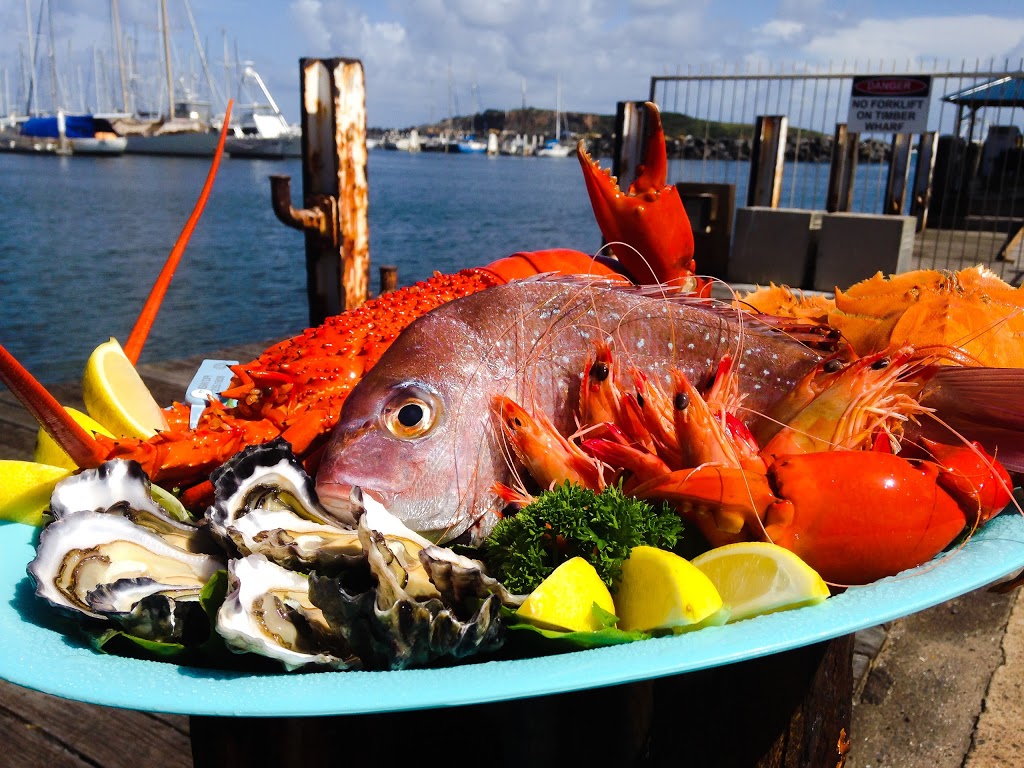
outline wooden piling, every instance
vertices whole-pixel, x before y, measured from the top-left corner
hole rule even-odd
[[[849,212],[851,207],[856,169],[859,133],[849,132],[845,123],[838,123],[835,130],[826,197],[826,210],[830,213]]]
[[[748,187],[747,206],[778,207],[780,199],[788,124],[787,116],[780,115],[760,115],[756,119],[750,166],[750,178]]]
[[[300,60],[303,188],[304,208],[295,210],[291,205],[287,177],[271,177],[274,211],[283,223],[303,231],[306,236],[307,291],[311,325],[318,325],[328,317],[359,306],[368,298],[369,276],[368,199],[366,139],[365,80],[361,62],[353,59],[337,58],[324,59],[304,58]]]

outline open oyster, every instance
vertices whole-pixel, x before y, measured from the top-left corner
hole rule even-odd
[[[313,574],[310,578],[310,600],[321,609],[328,622],[342,637],[368,668],[399,669],[466,657],[478,652],[498,649],[503,641],[502,625],[499,620],[500,600],[496,595],[454,606],[446,605],[439,597],[415,598],[405,589],[409,584],[409,572],[392,547],[392,539],[368,528],[365,515],[359,519],[359,537],[366,555],[373,586],[363,591],[354,590],[345,582],[345,575],[330,578]]]
[[[237,550],[241,555],[260,554],[287,568],[340,567],[353,558],[361,560],[362,552],[355,531],[339,525],[318,502],[312,480],[295,458],[288,443],[280,438],[268,443],[247,447],[211,475],[217,500],[205,513],[211,529],[229,548]]]
[[[230,648],[239,652],[251,652],[279,660],[289,671],[311,664],[343,669],[358,665],[359,660],[348,653],[328,650],[339,648],[339,636],[331,631],[321,611],[309,601],[309,581],[305,575],[284,568],[257,554],[228,563],[229,591],[217,615],[216,629]]]
[[[216,554],[221,551],[204,530],[191,523],[187,512],[173,496],[153,486],[139,463],[129,460],[115,459],[61,480],[55,487],[50,499],[50,513],[58,520],[81,511],[90,511],[121,515],[134,523],[159,535],[172,545],[189,552]],[[160,495],[163,503],[155,498],[155,493]]]
[[[191,553],[170,544],[159,535],[118,515],[92,511],[79,511],[57,519],[41,532],[35,559],[27,567],[36,584],[36,593],[60,608],[115,623],[131,633],[151,640],[178,641],[183,637],[189,614],[198,606],[199,593],[212,575],[225,566],[222,559],[204,553]]]

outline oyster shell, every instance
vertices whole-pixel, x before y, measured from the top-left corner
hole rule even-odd
[[[61,480],[55,487],[50,500],[50,512],[58,520],[82,511],[118,514],[138,525],[156,533],[174,546],[189,552],[217,554],[220,550],[206,532],[190,522],[188,514],[174,497],[162,491],[167,506],[174,505],[176,518],[154,496],[154,488],[140,464],[132,460],[114,459]]]
[[[309,599],[309,582],[305,575],[283,568],[262,555],[254,554],[228,563],[229,591],[217,615],[216,629],[231,649],[240,652],[252,652],[279,660],[287,669],[292,670],[308,665],[323,665],[345,670],[359,663],[349,654],[331,652],[331,646],[339,647],[337,634],[332,634],[322,613]]]
[[[351,590],[342,576],[331,578],[313,574],[310,578],[310,600],[321,609],[328,622],[360,658],[367,668],[399,669],[465,657],[478,652],[498,649],[503,641],[503,628],[499,619],[500,599],[491,594],[475,605],[448,606],[438,597],[416,598],[405,589],[410,582],[408,572],[393,549],[393,539],[369,528],[364,514],[359,521],[358,531],[374,586],[362,591]]]
[[[280,438],[271,442],[246,448],[211,475],[217,499],[205,514],[211,529],[228,547],[243,555],[262,554],[283,567],[308,569],[314,567],[336,568],[363,557],[355,531],[339,526],[319,503],[312,480],[295,458],[288,443]]]
[[[141,601],[152,595],[160,595],[177,600],[196,599],[206,581],[218,570],[224,568],[224,561],[212,555],[188,552],[172,545],[159,535],[118,515],[92,511],[80,511],[58,518],[42,531],[34,560],[28,566],[28,571],[36,583],[36,593],[56,606],[100,619],[131,612]]]

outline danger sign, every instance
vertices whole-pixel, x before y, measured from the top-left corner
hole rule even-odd
[[[922,133],[926,131],[930,102],[931,77],[923,75],[873,75],[853,77],[847,125],[847,131],[861,133]]]

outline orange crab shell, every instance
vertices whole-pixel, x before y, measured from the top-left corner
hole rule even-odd
[[[828,324],[840,331],[861,356],[897,345],[911,344],[919,349],[934,347],[961,350],[963,355],[943,362],[999,367],[1024,367],[1021,339],[1024,334],[1024,289],[1013,288],[984,266],[980,265],[959,272],[923,270],[885,277],[880,273],[845,290],[836,290],[835,309],[828,313]]]
[[[770,281],[769,287],[759,287],[755,290],[737,298],[733,305],[748,310],[752,310],[761,314],[794,319],[823,325],[827,323],[829,313],[835,310],[835,302],[819,294],[807,294],[784,285],[777,285]]]

